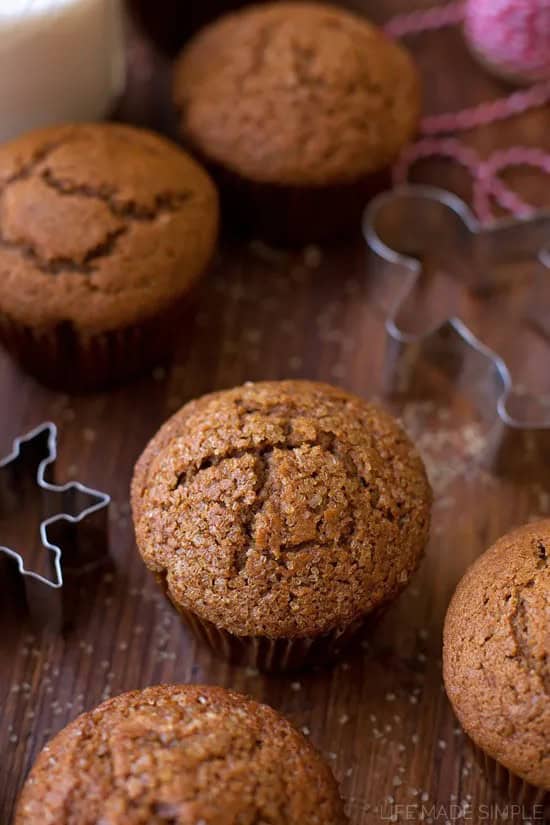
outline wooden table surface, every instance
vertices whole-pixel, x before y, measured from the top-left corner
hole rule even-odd
[[[415,382],[416,396],[393,393],[382,400],[402,416],[425,456],[436,493],[432,536],[425,562],[414,581],[367,642],[332,668],[285,678],[263,676],[218,662],[195,644],[157,590],[137,555],[129,516],[128,487],[134,461],[147,440],[166,417],[189,398],[248,380],[304,377],[337,383],[366,397],[383,396],[386,341],[383,315],[369,298],[363,243],[358,233],[342,248],[286,254],[253,244],[225,241],[214,269],[203,285],[190,351],[179,353],[172,368],[109,394],[69,397],[44,390],[0,355],[0,455],[9,452],[13,438],[45,420],[55,420],[60,430],[57,481],[75,478],[112,494],[110,529],[113,570],[82,590],[72,629],[63,635],[37,632],[17,612],[4,614],[0,646],[0,823],[8,825],[19,788],[43,743],[81,711],[120,691],[161,682],[197,682],[232,686],[274,706],[297,724],[326,755],[342,785],[353,825],[373,825],[384,820],[454,822],[462,805],[465,822],[527,822],[509,800],[488,788],[446,700],[441,680],[441,628],[450,594],[469,562],[510,527],[550,512],[550,479],[544,477],[545,460],[537,448],[528,465],[509,452],[505,474],[496,472],[485,458],[489,435],[474,408],[442,379],[430,374],[426,382]],[[456,28],[409,39],[423,72],[426,111],[436,113],[503,95],[508,88],[492,79],[472,61]],[[518,143],[550,149],[549,111],[539,110],[464,135],[481,153]],[[136,70],[123,111],[139,123],[168,124],[157,88],[162,87],[162,66],[153,60],[154,75],[143,65]],[[470,184],[463,172],[445,162],[419,164],[414,179],[445,185],[467,198]],[[547,182],[536,174],[518,170],[509,179],[531,202],[550,206]],[[379,23],[411,7],[410,0],[373,0],[355,3]],[[496,315],[488,304],[481,315],[483,331],[497,338],[511,334],[499,310]],[[530,368],[543,370],[544,348],[530,358]],[[508,309],[520,299],[510,290]]]

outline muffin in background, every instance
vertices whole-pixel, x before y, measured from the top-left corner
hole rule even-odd
[[[43,749],[24,787],[17,806],[14,825],[72,825],[76,823],[108,823],[112,825],[149,825],[167,823],[186,825],[268,822],[272,825],[346,825],[347,821],[332,772],[307,740],[273,709],[224,688],[183,685],[164,685],[122,694],[79,716]]]
[[[325,4],[302,2],[280,2],[254,6],[223,17],[200,31],[181,52],[174,69],[173,89],[182,139],[212,170],[222,186],[229,218],[249,231],[268,240],[290,244],[348,236],[359,229],[361,213],[368,198],[390,183],[390,168],[402,149],[416,132],[420,114],[420,87],[418,73],[410,55],[370,22],[355,13]]]
[[[444,631],[444,677],[447,693],[456,715],[475,746],[491,782],[509,793],[512,800],[527,804],[541,802],[550,790],[550,637],[550,519],[524,526],[502,537],[473,564],[459,584],[448,609]]]
[[[141,29],[161,50],[170,55],[175,55],[186,40],[200,28],[224,13],[240,8],[245,5],[250,4],[251,0],[127,0],[127,5],[134,19]]]
[[[213,255],[218,231],[218,193],[206,172],[188,154],[158,135],[131,127],[111,124],[57,126],[35,131],[0,146],[0,240],[0,342],[29,373],[48,385],[68,390],[95,389],[111,385],[147,370],[168,357],[181,330],[181,321],[189,310],[193,289]]]
[[[421,459],[410,441],[391,416],[359,398],[328,385],[304,381],[283,381],[252,384],[204,396],[187,404],[166,423],[148,445],[137,463],[132,484],[132,509],[138,547],[145,562],[193,633],[223,657],[264,670],[291,670],[331,659],[342,645],[379,614],[403,590],[421,560],[429,532],[431,494]]]

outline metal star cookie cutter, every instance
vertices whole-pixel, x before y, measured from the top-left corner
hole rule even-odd
[[[448,372],[455,386],[473,398],[483,420],[493,420],[500,432],[498,439],[520,433],[540,437],[550,446],[550,371],[546,365],[538,384],[532,368],[550,359],[550,212],[540,212],[526,219],[502,220],[487,227],[481,225],[467,205],[453,193],[430,186],[405,185],[377,196],[368,206],[363,216],[363,233],[369,249],[369,291],[374,302],[383,308],[389,344],[385,372],[385,389],[398,387],[404,392],[414,383],[416,365],[421,361]],[[506,297],[524,283],[520,312]],[[427,305],[421,301],[424,274],[431,283]],[[537,390],[526,392],[517,376],[527,376]],[[485,331],[492,329],[497,345],[488,342]],[[438,278],[447,280],[445,289],[434,288]],[[488,322],[496,306],[502,318]],[[476,331],[469,322],[471,318],[478,322]]]
[[[9,580],[15,589],[18,602],[24,603],[33,621],[40,626],[59,630],[67,623],[69,602],[67,588],[67,579],[75,580],[105,562],[108,557],[108,535],[107,512],[111,496],[76,482],[69,482],[60,486],[45,478],[52,473],[57,456],[57,427],[48,421],[14,440],[11,453],[0,461],[0,542],[6,541],[7,532],[12,546],[16,541],[19,547],[0,545],[0,560],[4,559],[8,565],[11,576],[2,576],[3,584]],[[13,536],[13,513],[22,507],[23,511]],[[25,506],[30,498],[36,521],[29,519]],[[21,553],[21,543],[25,545],[25,551]],[[38,521],[40,525],[39,531],[34,528]],[[21,538],[26,529],[27,535]]]

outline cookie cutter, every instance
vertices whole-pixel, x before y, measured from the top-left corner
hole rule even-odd
[[[11,524],[15,513],[30,500],[40,525],[39,530],[33,529],[25,513],[17,524],[17,541],[20,541],[21,527],[27,528],[33,544],[30,562],[27,550],[23,553],[10,546],[0,545],[0,559],[7,563],[10,575],[2,577],[4,583],[12,584],[18,604],[25,607],[33,622],[39,626],[59,630],[67,623],[68,612],[72,604],[67,584],[82,581],[81,576],[101,566],[108,557],[108,535],[107,514],[111,496],[75,481],[59,486],[46,478],[52,475],[57,455],[57,429],[55,423],[47,422],[14,440],[12,451],[0,461],[0,543]],[[6,601],[2,594],[0,600],[4,605]]]
[[[501,220],[483,227],[463,200],[446,190],[424,185],[404,185],[378,195],[370,202],[363,216],[363,235],[368,247],[368,288],[372,301],[383,310],[388,343],[384,375],[384,391],[408,392],[413,387],[418,364],[422,362],[448,374],[455,387],[473,399],[478,413],[485,422],[492,422],[496,434],[492,444],[510,442],[519,434],[541,439],[546,450],[550,450],[550,394],[517,392],[508,361],[476,334],[461,315],[459,303],[442,313],[434,297],[434,317],[422,329],[406,328],[405,309],[420,286],[426,261],[432,257],[455,281],[479,298],[511,286],[510,275],[500,271],[508,262],[531,260],[536,274],[529,289],[530,297],[522,319],[547,342],[550,356],[550,212],[539,212],[525,219]]]

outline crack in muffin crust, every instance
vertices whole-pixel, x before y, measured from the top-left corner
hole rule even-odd
[[[530,602],[533,598],[529,591],[533,591],[544,588],[543,576],[546,580],[547,586],[550,590],[550,579],[548,575],[546,550],[542,541],[538,541],[534,553],[535,557],[536,571],[531,579],[525,584],[514,589],[514,597],[515,605],[509,619],[511,631],[518,651],[513,655],[523,662],[523,666],[527,673],[536,673],[540,680],[544,691],[550,700],[550,649],[542,656],[537,651],[532,637],[531,620],[532,606]],[[548,621],[550,625],[550,597],[549,599]],[[541,556],[541,547],[544,552]]]
[[[29,161],[23,163],[17,170],[6,176],[4,180],[0,179],[0,196],[4,193],[9,185],[18,181],[30,178],[40,164],[46,161],[50,155],[68,141],[68,138],[56,140],[48,140],[32,152]]]
[[[113,186],[101,188],[74,183],[69,179],[60,180],[55,177],[50,169],[46,168],[38,176],[41,181],[60,196],[69,196],[98,200],[107,206],[113,217],[123,220],[124,224],[111,231],[106,231],[104,238],[92,248],[85,251],[80,262],[66,258],[59,257],[48,260],[42,258],[30,242],[23,239],[10,241],[2,236],[0,219],[0,248],[18,251],[36,267],[43,272],[54,275],[63,272],[69,272],[88,275],[94,271],[98,259],[108,257],[116,253],[118,239],[128,232],[130,222],[154,222],[164,214],[175,213],[187,201],[194,196],[190,190],[160,192],[155,195],[153,207],[144,206],[135,201],[122,201],[117,198],[118,188]],[[43,151],[38,154],[38,159],[20,175],[12,179],[11,183],[23,180],[32,180],[34,172],[55,149],[51,148],[49,152]],[[0,193],[0,199],[9,186],[9,182]],[[58,143],[54,148],[64,144]]]
[[[55,275],[65,272],[88,275],[94,271],[95,265],[99,259],[111,256],[116,250],[118,239],[127,232],[127,227],[120,227],[106,234],[104,238],[94,247],[86,251],[82,258],[80,263],[67,258],[53,258],[47,261],[41,257],[31,244],[21,241],[7,241],[0,233],[0,249],[7,251],[17,251],[35,267],[45,273]]]
[[[147,131],[116,124],[87,124],[41,129],[0,146],[0,312],[13,322],[42,327],[67,323],[94,333],[130,326],[169,308],[169,304],[188,293],[209,262],[216,240],[218,220],[217,193],[208,176],[196,162],[168,140]]]
[[[125,201],[118,198],[119,192],[118,187],[106,185],[102,188],[76,183],[67,178],[63,180],[56,178],[51,169],[47,168],[39,174],[42,181],[61,196],[77,195],[84,198],[98,199],[107,205],[113,216],[138,221],[153,221],[165,212],[169,213],[177,211],[180,207],[193,196],[193,192],[189,190],[174,191],[168,190],[159,192],[154,195],[154,202],[152,207],[141,205],[135,201]]]
[[[255,487],[256,498],[244,514],[243,523],[243,531],[249,540],[248,546],[235,550],[235,572],[239,572],[244,568],[247,552],[255,547],[254,534],[254,521],[261,513],[269,494],[274,495],[274,490],[270,488],[273,456],[283,452],[292,453],[308,447],[317,447],[338,460],[343,452],[337,450],[337,440],[334,433],[320,431],[317,440],[306,440],[293,443],[282,441],[275,444],[262,445],[247,449],[231,450],[223,455],[209,456],[201,461],[199,467],[188,469],[178,476],[176,486],[180,487],[195,479],[203,471],[211,467],[219,467],[223,462],[250,456],[254,459],[253,470],[256,476]],[[270,552],[270,548],[264,548],[264,552],[279,564],[284,563],[285,554],[316,548],[327,549],[333,546],[334,542],[309,540],[281,543],[276,555]],[[359,474],[350,457],[342,462],[350,482],[356,487],[358,482],[365,489],[368,485],[364,478]],[[348,520],[344,523],[339,541],[350,541],[355,531],[355,514],[348,499],[350,511]],[[318,494],[316,499],[307,501],[311,513],[320,513],[324,498]],[[389,511],[384,516],[391,518]]]

